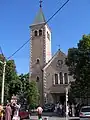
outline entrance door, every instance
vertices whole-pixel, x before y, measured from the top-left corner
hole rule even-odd
[[[52,94],[54,102],[55,103],[60,102],[63,106],[65,102],[65,94],[60,94],[62,93],[58,94]]]
[[[60,101],[63,106],[65,102],[65,95],[60,95]]]

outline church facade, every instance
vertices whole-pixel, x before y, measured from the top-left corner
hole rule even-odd
[[[52,103],[56,103],[57,101],[62,103],[63,105],[65,101],[65,99],[66,87],[70,87],[69,86],[70,81],[73,81],[73,79],[70,75],[69,77],[68,68],[65,63],[66,56],[60,49],[56,52],[54,56],[52,56],[51,49],[51,31],[48,25],[46,22],[42,9],[41,5],[38,13],[33,23],[30,27],[31,32],[30,35],[31,40],[30,43],[30,49],[31,47],[30,54],[30,81],[33,80],[35,80],[37,83],[38,88],[40,95],[40,104],[43,105],[43,104],[51,102]]]

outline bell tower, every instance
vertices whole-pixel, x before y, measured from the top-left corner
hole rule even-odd
[[[52,57],[51,54],[51,32],[47,24],[46,25],[46,21],[42,10],[42,4],[41,6],[42,1],[40,0],[40,6],[39,11],[33,23],[30,27],[31,32],[30,33],[30,80],[35,80],[37,83],[40,94],[40,103],[42,103],[43,99],[43,74],[42,69],[51,58]]]

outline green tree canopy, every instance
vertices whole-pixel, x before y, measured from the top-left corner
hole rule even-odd
[[[5,97],[4,96],[5,99],[5,103],[7,99],[11,99],[12,94],[16,94],[20,91],[21,87],[21,81],[19,81],[19,78],[16,71],[16,68],[14,60],[7,60],[4,56],[0,54],[0,61],[4,62],[4,60],[6,60],[6,64],[5,75],[5,92],[4,90],[5,95],[4,93]],[[0,64],[0,97],[1,95],[2,83],[3,69],[3,64]]]
[[[29,88],[27,92],[28,101],[30,105],[31,108],[35,108],[38,104],[39,98],[39,94],[36,83],[34,80],[30,82],[29,86],[26,86]]]
[[[90,96],[90,35],[83,35],[82,39],[81,39],[77,45],[77,48],[70,48],[68,51],[68,55],[66,61],[67,66],[68,64],[70,75],[72,75],[74,77],[75,81],[75,82],[71,84],[71,90],[75,97],[84,97],[84,98],[88,96]]]
[[[22,100],[22,102],[26,102],[24,101],[27,100],[27,103],[31,105],[29,106],[32,107],[32,108],[36,106],[38,103],[38,95],[39,97],[37,86],[35,81],[33,81],[29,82],[29,73],[27,74],[22,74],[18,76],[16,69],[16,66],[14,60],[7,60],[4,56],[0,54],[0,61],[4,62],[4,60],[6,60],[6,64],[5,75],[5,84],[4,99],[6,103],[7,99],[10,100],[12,95],[14,94],[15,95],[19,95],[20,100]],[[0,63],[0,96],[1,94],[2,84],[3,68],[4,67],[3,64]],[[0,97],[1,99],[1,95]]]
[[[22,85],[21,90],[21,94],[20,96],[19,94],[20,98],[23,98],[19,100],[22,100],[20,101],[22,105],[23,102],[23,105],[25,101],[26,102],[25,100],[24,102],[25,98],[27,101],[27,104],[29,104],[31,109],[32,108],[33,108],[38,105],[39,98],[39,94],[36,82],[34,80],[30,82],[29,81],[29,73],[27,74],[21,74],[19,77],[20,80],[22,84],[21,87]]]

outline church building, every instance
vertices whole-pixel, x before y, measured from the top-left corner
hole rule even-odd
[[[57,101],[62,103],[63,105],[65,101],[65,99],[66,87],[69,86],[70,81],[71,81],[74,79],[70,76],[69,75],[68,68],[65,63],[65,60],[67,56],[59,49],[55,54],[56,55],[52,56],[51,47],[51,30],[46,22],[45,18],[43,13],[41,4],[40,3],[40,8],[38,13],[34,21],[32,25],[31,23],[30,30],[31,30],[30,37],[30,49],[31,47],[30,54],[30,81],[33,80],[35,80],[37,83],[38,88],[40,95],[40,102],[42,105],[46,103],[56,103]]]

